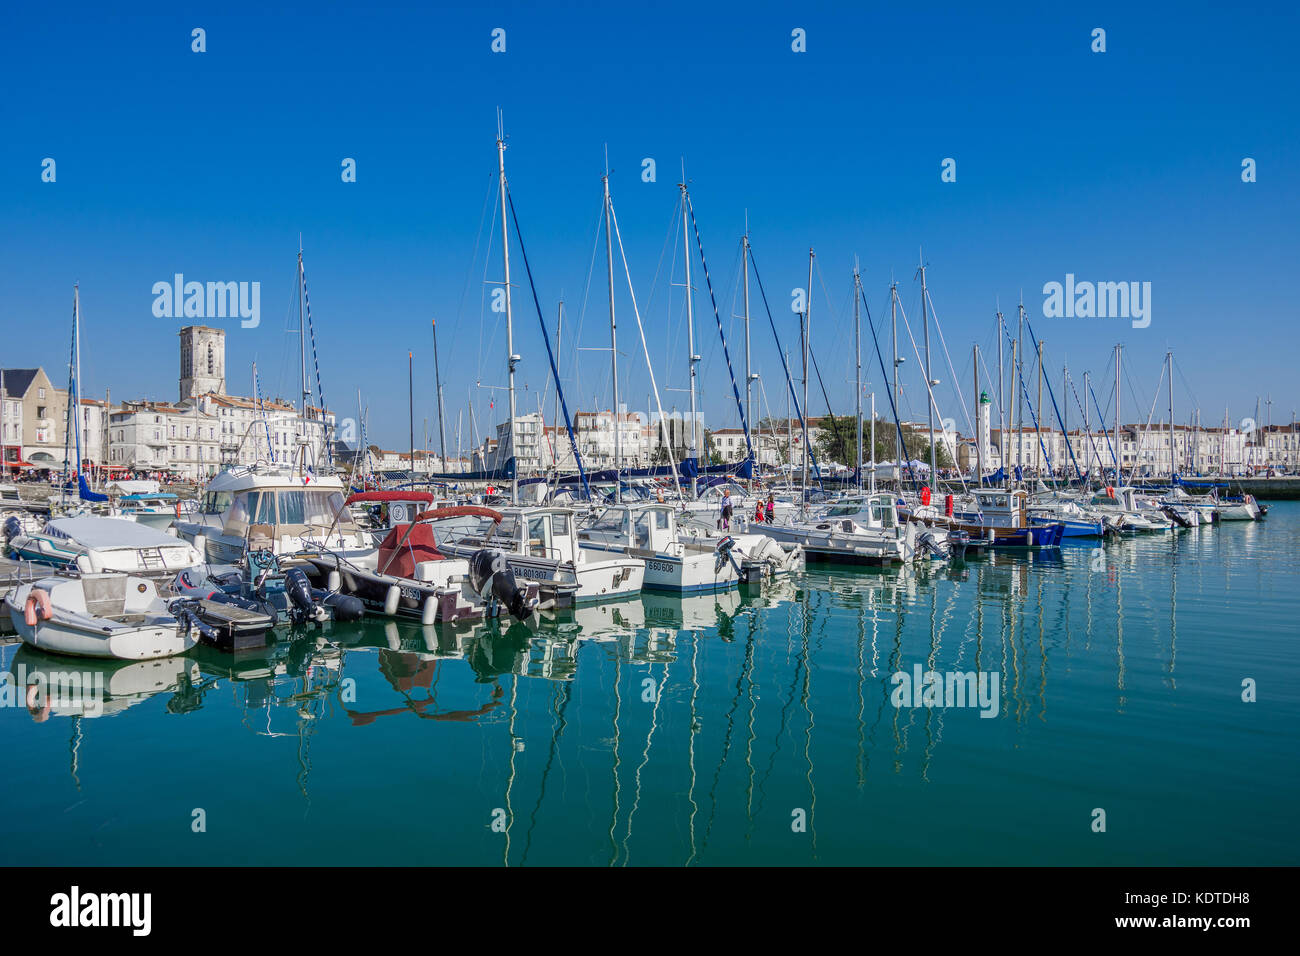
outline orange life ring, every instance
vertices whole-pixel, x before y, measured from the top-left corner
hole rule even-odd
[[[33,587],[29,593],[25,602],[24,611],[24,619],[27,626],[34,627],[38,622],[38,607],[40,620],[49,620],[52,616],[52,605],[49,593],[43,589]]]

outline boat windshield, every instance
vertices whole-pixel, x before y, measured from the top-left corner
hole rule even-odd
[[[588,526],[587,530],[596,532],[625,535],[628,533],[628,513],[620,509],[606,509]]]

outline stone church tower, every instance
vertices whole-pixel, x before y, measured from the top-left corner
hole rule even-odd
[[[224,362],[224,330],[201,326],[189,326],[181,329],[179,334],[181,342],[180,361],[179,400],[182,401],[212,392],[222,395],[226,394]]]

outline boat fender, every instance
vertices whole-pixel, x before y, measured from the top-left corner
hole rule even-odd
[[[24,620],[28,626],[35,627],[39,620],[49,621],[53,615],[50,594],[45,589],[33,587],[30,591],[26,600],[24,610]]]
[[[929,486],[923,486],[921,490],[920,499],[920,504],[923,506],[929,506],[931,502],[931,491]]]
[[[954,496],[948,493],[945,497],[945,515],[950,518],[954,515]]]
[[[385,597],[384,608],[384,613],[390,617],[395,615],[399,602],[401,594],[401,587],[395,584],[389,587]]]
[[[327,586],[329,591],[336,592],[340,589],[341,581],[339,570],[333,570],[329,572],[327,580]]]
[[[190,543],[205,561],[207,559],[206,544],[206,535],[200,534],[196,534]]]
[[[435,594],[431,594],[426,597],[422,607],[421,620],[422,625],[428,626],[435,623],[438,607],[438,599]]]

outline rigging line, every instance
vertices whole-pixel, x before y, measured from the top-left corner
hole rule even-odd
[[[911,464],[911,455],[907,453],[906,445],[902,431],[892,388],[886,388],[886,393],[889,399],[890,407],[895,423],[898,446],[907,461],[908,474],[915,485],[916,477]],[[882,374],[882,381],[888,384],[889,378],[886,372],[883,357],[865,293],[865,288],[859,283],[858,290],[868,321],[873,343]],[[894,461],[895,476],[901,481],[900,462]],[[873,445],[872,452],[872,462],[876,464],[875,449]]]
[[[549,335],[526,253],[512,197],[506,185],[506,195],[520,248],[520,253],[524,263],[549,359],[551,370],[555,380],[576,466],[578,470],[585,497],[590,498],[590,491],[585,470],[582,463],[566,400],[560,386],[556,359],[551,346]]]
[[[572,339],[573,343],[580,343],[589,296],[592,278],[594,274],[594,264],[603,228],[603,198],[602,209],[598,216],[594,234],[592,252],[587,276],[578,315],[577,328]],[[581,402],[581,364],[576,361],[577,351],[575,347],[574,352],[575,359],[571,364],[573,375],[573,387]],[[599,410],[593,408],[593,413]]]
[[[948,367],[952,376],[951,381],[953,390],[958,399],[958,404],[963,412],[968,428],[973,435],[976,431],[965,403],[960,400],[960,392],[957,385],[959,379],[953,365],[939,319],[933,301],[933,297],[927,290],[925,294],[930,307],[931,314],[934,319],[935,325]]]
[[[478,231],[473,249],[472,257],[466,269],[465,280],[456,313],[456,328],[459,329],[469,288],[483,233],[483,226],[487,213],[488,205],[492,198],[494,185],[498,172],[494,169],[489,175],[479,222]]]
[[[1106,420],[1106,416],[1100,408],[1094,391],[1089,381],[1088,388],[1099,416],[1103,434],[1106,439],[1108,449],[1111,453],[1112,457],[1112,463],[1115,465],[1117,477],[1118,475],[1119,465],[1115,446],[1112,445],[1110,435],[1105,424]],[[1117,433],[1115,444],[1118,444],[1118,435]],[[1107,408],[1109,411],[1110,403],[1109,398]]]
[[[736,404],[743,428],[749,458],[752,462],[754,457],[747,418],[734,373],[724,331],[702,245],[702,240],[695,217],[692,203],[687,192],[684,197],[694,231],[703,272],[714,312]]]
[[[493,201],[487,247],[484,253],[484,262],[482,282],[480,288],[480,316],[478,324],[479,336],[479,343],[478,362],[476,374],[476,383],[480,383],[483,375],[483,358],[484,354],[483,337],[485,328],[488,324],[484,319],[486,308],[487,288],[489,284],[488,275],[493,244],[496,231],[495,227],[497,203]],[[499,323],[493,322],[491,326],[492,331],[491,346],[495,346],[495,337]],[[500,184],[498,180],[493,196],[499,196]]]
[[[307,323],[310,339],[318,394],[322,443],[326,448],[328,467],[333,470],[333,460],[331,444],[328,440],[327,426],[325,412],[326,408],[320,371],[320,367],[310,305],[310,301],[305,272],[305,266],[300,263]]]
[[[749,258],[774,338],[776,342],[794,411],[800,422],[803,440],[803,452],[808,456],[813,469],[815,479],[820,486],[822,480],[819,466],[808,439],[808,431],[806,418],[801,410],[784,352],[781,348],[780,340],[760,276],[757,269],[752,243],[751,242]]]
[[[843,446],[844,442],[836,427],[836,417],[833,412],[816,357],[811,345],[808,346],[809,356],[827,407],[827,413],[830,420],[831,432],[838,450],[842,455],[845,450]]]
[[[1076,472],[1076,478],[1081,480],[1083,476],[1074,453],[1065,424],[1055,397],[1054,390],[1044,368],[1040,368],[1042,379],[1047,385],[1048,393],[1061,430],[1063,440],[1068,454]],[[1026,315],[1025,321],[1026,327],[1029,331],[1031,336],[1031,341],[1037,354],[1042,348],[1032,329],[1032,324]]]
[[[1076,406],[1079,410],[1082,420],[1088,417],[1086,411],[1080,401],[1079,396],[1074,383],[1073,377],[1067,372],[1067,381],[1075,400]],[[1092,439],[1091,427],[1090,422],[1085,432],[1089,447],[1097,461],[1098,468],[1104,470],[1104,464],[1101,459],[1095,443]]]
[[[672,471],[673,483],[680,501],[685,501],[667,422],[663,413],[661,401],[650,358],[643,325],[640,314],[621,237],[621,233],[612,200],[609,199],[609,211],[625,272],[633,308],[642,344],[651,386],[659,416],[659,428],[668,452],[667,457]]]

